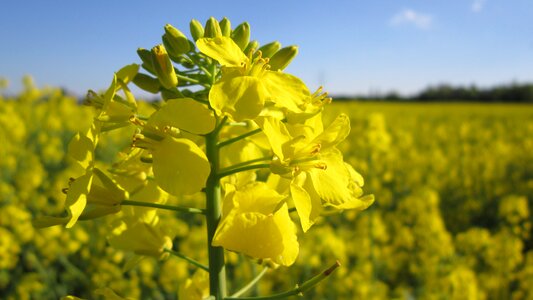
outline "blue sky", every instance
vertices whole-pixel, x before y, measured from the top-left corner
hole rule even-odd
[[[464,84],[476,84],[483,87],[504,83],[533,81],[533,0],[460,0],[316,1],[278,0],[266,1],[61,1],[38,1],[8,0],[2,2],[0,13],[0,76],[10,78],[12,93],[20,88],[20,78],[25,74],[33,75],[38,85],[62,86],[79,95],[83,95],[87,89],[101,89],[107,87],[113,72],[124,65],[139,61],[135,53],[138,47],[150,48],[159,43],[165,23],[170,23],[188,33],[189,20],[194,18],[204,22],[210,15],[217,18],[228,17],[234,25],[247,20],[251,25],[253,38],[264,44],[277,39],[284,45],[297,44],[301,52],[287,71],[300,77],[313,89],[322,83],[331,94],[364,94],[394,90],[406,94],[416,92],[429,85],[441,83]]]

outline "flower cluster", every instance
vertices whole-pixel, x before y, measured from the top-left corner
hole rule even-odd
[[[140,49],[144,69],[156,77],[138,72],[139,65],[128,65],[116,73],[110,86],[103,95],[90,91],[87,102],[98,109],[93,125],[87,132],[77,134],[69,145],[69,153],[83,169],[79,177],[72,179],[66,191],[67,196],[65,205],[68,215],[62,218],[46,217],[35,221],[40,225],[64,224],[71,228],[78,219],[89,219],[119,212],[123,201],[131,201],[130,197],[148,189],[141,201],[164,202],[165,193],[175,196],[194,194],[206,189],[210,176],[223,184],[222,216],[212,242],[216,246],[243,253],[251,257],[283,265],[293,264],[298,254],[297,230],[289,213],[295,208],[303,231],[307,231],[325,210],[364,209],[372,203],[373,197],[362,197],[363,178],[343,158],[336,146],[346,138],[350,129],[349,118],[342,113],[328,126],[323,126],[321,113],[325,105],[332,100],[319,90],[313,94],[300,79],[283,71],[298,50],[293,46],[282,48],[278,41],[256,49],[255,42],[249,42],[249,26],[246,22],[231,30],[228,19],[219,22],[211,18],[204,28],[196,22],[190,23],[195,43],[191,42],[177,29],[170,25],[165,26],[164,44],[155,46],[150,52]],[[171,246],[172,237],[161,235],[156,216],[129,215],[124,212],[124,219],[112,232],[111,244],[126,246],[139,253],[145,254]],[[100,133],[125,126],[136,126],[132,147],[125,152],[124,159],[116,164],[109,175],[95,165],[95,151]],[[147,91],[160,91],[166,101],[154,104],[157,108],[150,116],[141,116],[136,109],[136,102],[128,86],[131,81]],[[208,152],[208,138],[215,139],[215,153],[234,142],[241,150],[224,158]],[[143,233],[156,249],[143,249],[129,242],[128,232]],[[263,173],[259,181],[255,167],[260,168],[270,167],[270,174]],[[191,86],[200,87],[194,93]],[[183,67],[175,68],[173,62]],[[227,166],[222,168],[222,160]]]
[[[79,176],[71,179],[64,191],[66,215],[61,217],[41,217],[33,223],[41,227],[63,224],[70,229],[77,221],[117,214],[109,231],[108,241],[113,247],[131,251],[139,256],[164,257],[173,251],[173,232],[162,222],[154,209],[161,208],[206,215],[209,247],[237,252],[271,265],[293,265],[298,255],[297,223],[305,233],[323,215],[350,209],[363,210],[373,202],[373,196],[362,196],[363,177],[346,162],[337,146],[346,138],[350,130],[350,119],[342,113],[330,124],[322,124],[322,110],[332,100],[320,89],[312,93],[300,79],[283,71],[297,53],[297,46],[282,47],[278,41],[258,47],[258,42],[250,40],[250,27],[246,22],[232,29],[229,20],[218,21],[211,17],[204,26],[193,20],[191,26],[192,41],[172,25],[166,25],[162,43],[149,50],[138,49],[145,73],[140,72],[140,64],[129,65],[116,72],[108,89],[104,93],[88,92],[86,103],[97,110],[91,129],[76,135],[69,145],[69,154],[80,168]],[[120,128],[129,128],[132,132],[131,144],[108,170],[100,166],[96,158],[100,136]],[[129,87],[130,82],[149,93],[160,93],[163,101],[153,103],[154,110],[141,112]],[[200,203],[195,209],[165,204],[170,197],[178,198],[205,192],[206,204]],[[216,263],[210,261],[209,271],[213,274]],[[133,265],[138,257],[131,260]]]

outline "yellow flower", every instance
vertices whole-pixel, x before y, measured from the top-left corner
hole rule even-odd
[[[293,111],[300,111],[299,105],[303,104],[310,94],[306,86],[299,78],[285,73],[269,70],[268,60],[259,55],[252,59],[252,52],[248,58],[231,38],[222,36],[213,38],[202,38],[197,41],[197,46],[202,53],[218,61],[222,66],[222,78],[212,86],[209,95],[209,100],[211,105],[219,115],[229,115],[234,121],[240,121],[257,117],[261,112],[267,102],[271,102],[275,105]]]
[[[149,150],[152,156],[152,167],[156,183],[165,191],[173,195],[192,194],[200,191],[205,185],[210,172],[210,165],[205,154],[197,144],[191,140],[201,135],[207,134],[213,130],[216,122],[213,112],[203,105],[190,98],[170,99],[157,111],[153,113],[145,124],[142,132],[134,137],[133,146]]]
[[[142,157],[150,157],[147,150],[132,147],[128,153],[122,153],[123,159],[113,165],[112,171],[114,180],[130,194],[128,200],[164,204],[168,199],[170,195],[161,189],[154,180],[147,180],[147,176],[153,176],[152,165],[141,161]],[[135,206],[122,206],[121,211],[128,216],[134,216],[141,220],[149,223],[157,216],[155,208]]]
[[[137,103],[127,84],[134,78],[138,71],[140,65],[132,64],[125,67],[116,72],[110,85],[103,95],[99,95],[93,91],[89,91],[86,98],[85,103],[95,107],[98,111],[95,121],[104,123],[103,127],[117,128],[126,126],[131,124],[129,120],[137,111]],[[122,90],[124,95],[123,99],[117,92]]]
[[[126,251],[131,251],[137,255],[146,256],[164,257],[167,253],[163,249],[172,249],[172,237],[166,234],[160,222],[154,222],[150,224],[133,220],[126,219],[122,220],[116,225],[108,236],[108,241],[114,248]]]
[[[341,152],[335,146],[344,140],[350,131],[349,118],[342,113],[324,130],[320,114],[308,119],[305,124],[288,127],[280,121],[271,117],[260,118],[256,121],[261,127],[268,138],[275,155],[271,165],[271,172],[282,177],[272,176],[269,183],[279,188],[283,186],[291,195],[298,213],[304,233],[312,226],[324,207],[331,207],[335,209],[366,209],[373,201],[373,197],[362,197],[363,178],[350,166],[344,162]]]
[[[226,194],[223,204],[223,217],[216,231],[213,241],[213,246],[221,246],[229,250],[243,253],[253,258],[272,261],[273,263],[288,266],[294,263],[297,257],[299,248],[295,227],[289,216],[287,204],[283,202],[284,197],[271,189],[263,182],[256,182],[246,186],[241,190],[236,190],[230,185],[226,185]]]
[[[92,167],[94,164],[95,157],[94,154],[96,146],[98,142],[98,135],[100,132],[100,127],[98,123],[94,123],[88,131],[84,133],[79,132],[73,137],[68,146],[68,153],[76,162],[81,168],[86,169]]]
[[[79,220],[86,220],[100,217],[120,211],[120,203],[129,198],[128,193],[100,170],[96,168],[92,169],[88,169],[85,174],[72,180],[66,190],[67,195],[65,205],[68,213],[68,217],[56,217],[46,216],[38,218],[33,221],[33,225],[37,227],[46,227],[65,224],[66,228],[70,228]]]

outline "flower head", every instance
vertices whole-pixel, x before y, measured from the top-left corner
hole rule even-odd
[[[258,182],[248,185],[241,190],[236,190],[228,184],[223,206],[223,218],[217,229],[213,242],[213,246],[221,246],[229,250],[240,252],[257,259],[273,261],[273,263],[287,266],[293,264],[298,254],[299,248],[296,235],[296,229],[288,214],[287,204],[282,202],[284,197],[268,187],[265,183]]]

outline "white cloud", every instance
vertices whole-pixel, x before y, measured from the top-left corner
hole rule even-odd
[[[486,2],[486,0],[475,0],[472,2],[471,9],[472,11],[478,13],[476,12],[480,12],[483,8]]]
[[[417,27],[417,28],[426,30],[431,28],[432,23],[433,19],[431,15],[419,13],[411,9],[405,9],[396,14],[391,18],[390,23],[394,26],[398,26],[406,24],[411,24]]]

